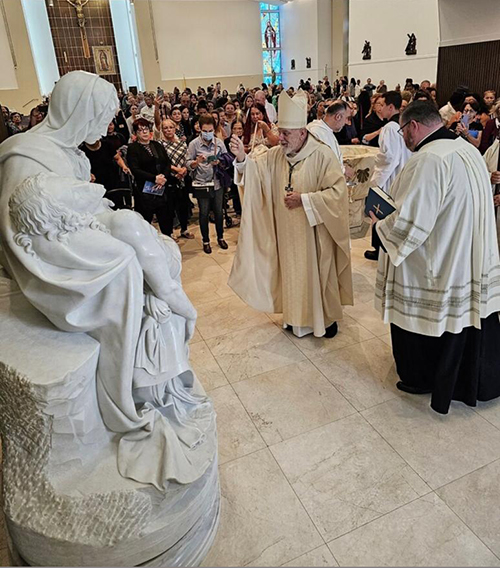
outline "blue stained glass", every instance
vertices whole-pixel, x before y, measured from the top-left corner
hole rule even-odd
[[[261,29],[263,69],[264,82],[271,85],[273,73],[275,76],[277,84],[282,82],[281,51],[281,35],[279,15],[279,6],[260,2],[261,16]]]
[[[279,37],[279,25],[278,14],[269,14],[261,20],[261,28],[262,34],[263,48],[268,49],[276,49],[280,47],[278,39]]]
[[[267,75],[272,73],[272,63],[271,52],[269,51],[264,51],[263,54],[263,75]]]
[[[281,46],[280,35],[280,25],[279,14],[277,13],[273,13],[269,15],[270,19],[271,25],[275,33],[276,45],[272,47],[275,47],[280,48]]]
[[[266,31],[267,25],[269,21],[269,14],[265,13],[261,13],[261,30],[262,44],[262,48],[265,49],[266,47]]]
[[[281,51],[277,50],[279,51],[277,51],[273,53],[272,62],[272,67],[276,74],[281,73]]]

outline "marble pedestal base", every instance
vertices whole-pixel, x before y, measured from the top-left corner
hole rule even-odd
[[[23,297],[12,280],[0,277],[0,430],[3,446],[3,490],[6,525],[14,551],[30,565],[56,566],[195,566],[201,562],[215,537],[219,516],[220,497],[216,456],[204,475],[193,483],[185,485],[170,482],[164,494],[153,487],[123,478],[117,470],[117,436],[106,429],[98,412],[95,379],[100,344],[84,334],[60,332]],[[216,445],[215,417],[207,434],[208,442]],[[202,392],[202,386],[196,383],[197,392]]]

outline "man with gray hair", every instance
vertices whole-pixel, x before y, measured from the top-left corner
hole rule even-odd
[[[441,117],[435,106],[427,101],[415,101],[406,108],[400,118],[400,131],[408,148],[414,153],[391,187],[391,195],[395,201],[396,211],[374,225],[385,252],[380,253],[376,287],[376,305],[386,323],[390,323],[394,358],[400,379],[396,386],[401,390],[413,394],[432,393],[431,406],[436,412],[447,414],[452,399],[476,407],[476,400],[485,401],[500,396],[500,324],[498,314],[500,310],[500,263],[488,171],[479,151],[463,139],[450,139],[453,135],[443,126]]]
[[[233,135],[230,146],[235,157],[235,182],[245,187],[241,227],[237,251],[228,284],[243,300],[255,309],[270,313],[283,313],[283,324],[291,328],[298,338],[311,333],[318,337],[333,338],[337,332],[337,321],[342,318],[342,305],[352,304],[353,300],[349,239],[347,189],[340,165],[329,149],[307,132],[307,96],[302,90],[292,98],[284,91],[279,97],[279,145],[255,158],[246,155],[241,141]]]
[[[277,123],[277,113],[275,108],[272,104],[267,101],[265,93],[261,90],[256,90],[254,97],[255,102],[260,104],[265,107],[269,120],[273,123]]]

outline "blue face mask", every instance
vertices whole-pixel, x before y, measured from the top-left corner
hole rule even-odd
[[[213,131],[211,132],[202,132],[202,139],[208,142],[212,141],[214,137],[214,133]]]

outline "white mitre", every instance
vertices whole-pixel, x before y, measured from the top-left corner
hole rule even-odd
[[[278,127],[285,129],[296,129],[305,128],[307,125],[307,116],[308,96],[303,90],[299,90],[292,99],[284,89],[279,96],[279,114]]]

